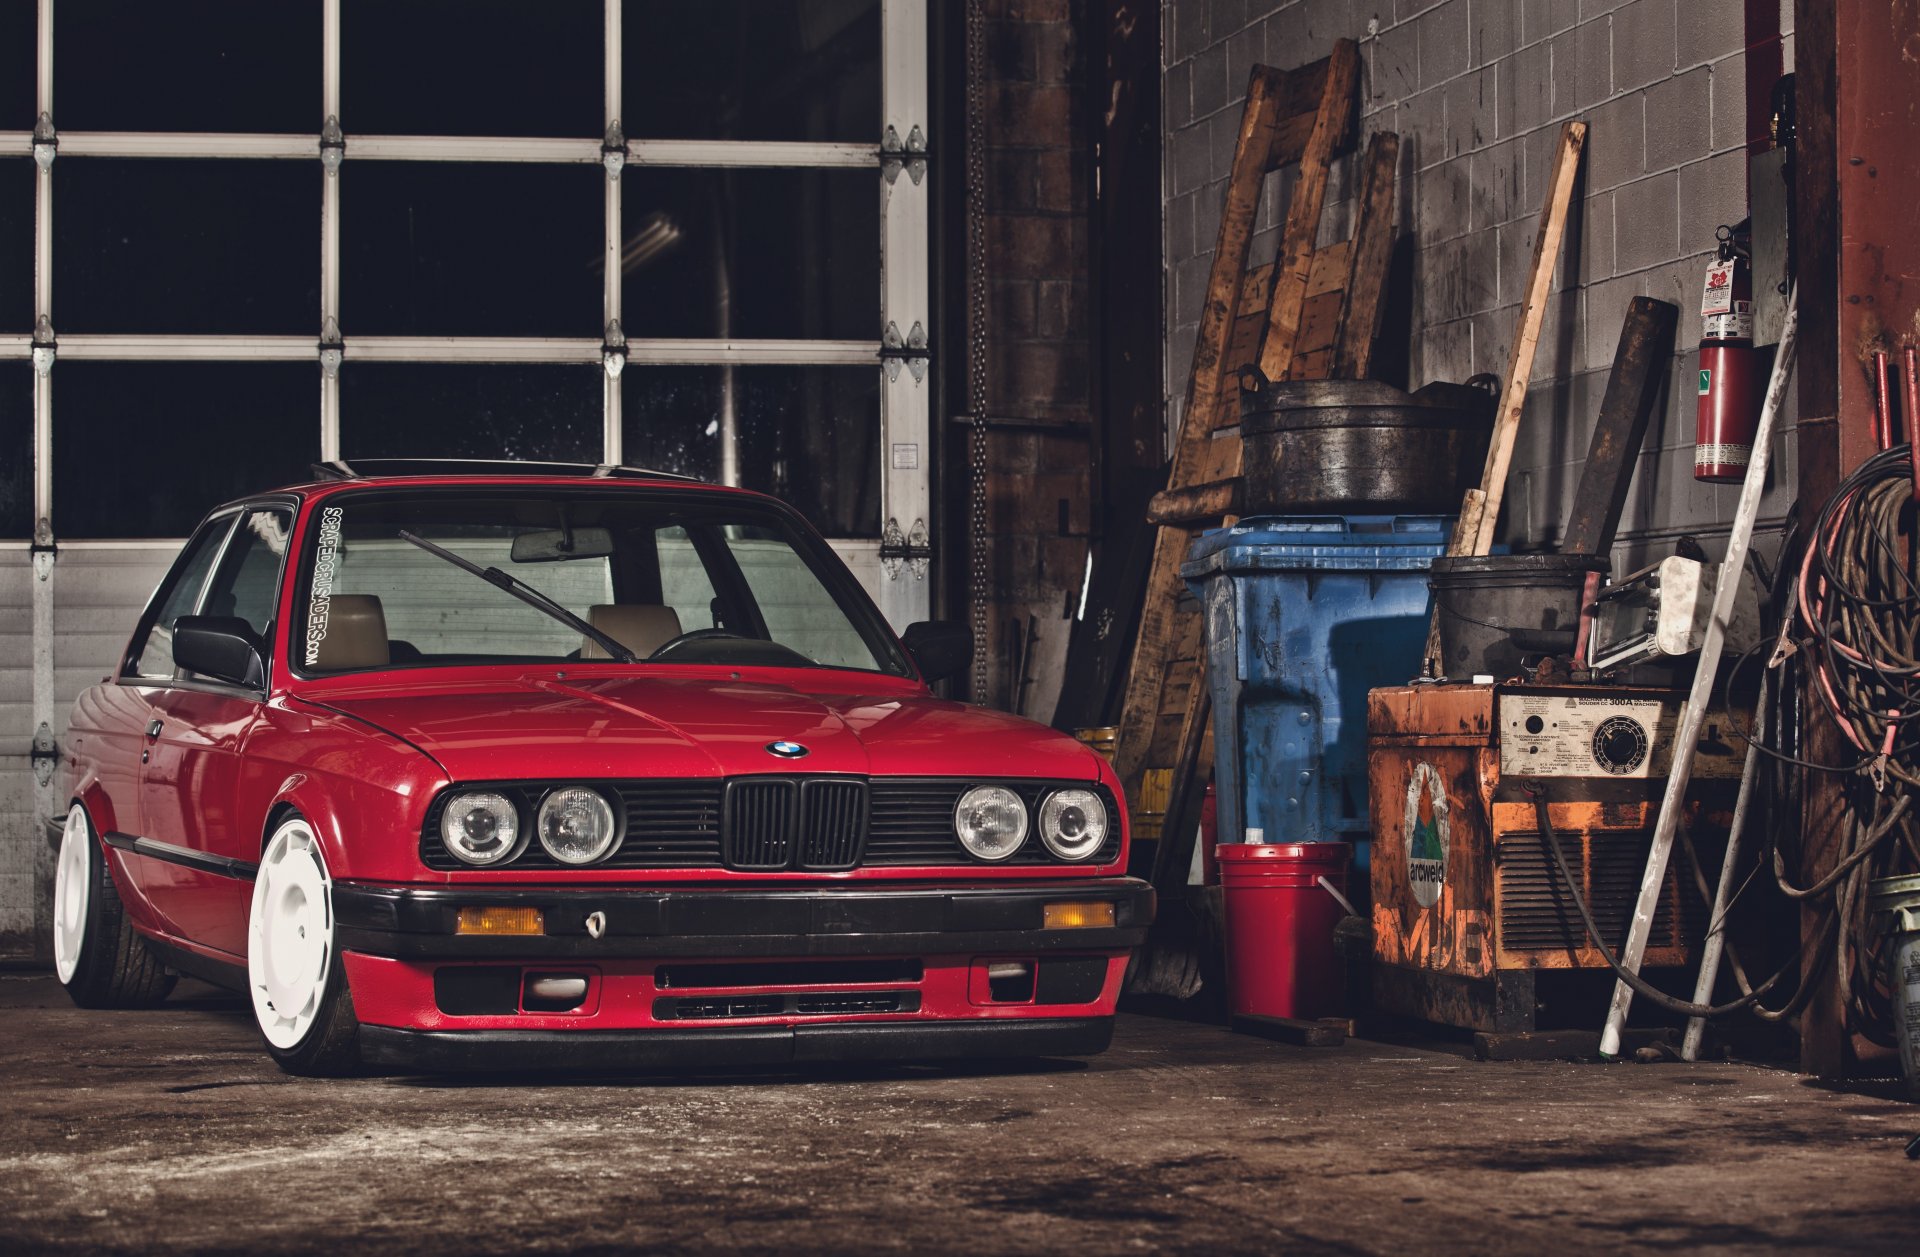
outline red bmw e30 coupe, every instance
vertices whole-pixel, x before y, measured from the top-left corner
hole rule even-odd
[[[1126,817],[1114,772],[1086,746],[1034,723],[934,697],[927,683],[965,668],[973,643],[964,628],[920,623],[898,640],[837,557],[794,511],[769,497],[655,473],[542,465],[370,469],[354,470],[218,508],[197,530],[150,602],[115,672],[77,699],[67,746],[71,808],[57,832],[55,948],[57,974],[82,1007],[152,1005],[186,972],[246,992],[269,1053],[291,1073],[339,1074],[364,1062],[420,1068],[635,1067],[1096,1053],[1107,1046],[1124,967],[1154,911],[1151,888],[1125,876]]]

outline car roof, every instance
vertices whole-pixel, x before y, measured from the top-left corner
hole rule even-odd
[[[558,485],[567,484],[636,485],[649,483],[760,496],[749,491],[674,472],[620,465],[533,461],[466,459],[356,459],[311,464],[312,479],[250,494],[221,505],[216,511],[277,494],[295,494],[306,498],[347,488],[416,486],[421,487],[488,483]]]

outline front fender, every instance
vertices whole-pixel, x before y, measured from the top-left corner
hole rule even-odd
[[[439,765],[419,750],[361,722],[329,712],[272,706],[248,742],[246,778],[257,795],[247,813],[260,816],[262,850],[287,810],[297,810],[313,829],[332,876],[340,879],[417,880],[425,872],[418,859],[418,837],[428,802],[448,780]]]

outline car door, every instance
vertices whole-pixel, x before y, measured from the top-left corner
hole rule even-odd
[[[156,705],[174,682],[175,666],[171,649],[173,624],[179,617],[193,613],[236,520],[234,512],[210,518],[190,539],[157,591],[131,640],[115,681],[94,691],[99,700],[84,713],[88,724],[89,758],[98,765],[99,783],[112,805],[111,829],[130,838],[147,837],[143,784],[156,734]],[[164,895],[173,875],[168,862],[122,849],[119,859],[132,885],[123,889],[137,895],[157,915],[154,892]]]
[[[141,791],[147,837],[183,852],[156,906],[180,937],[237,957],[245,954],[245,931],[252,885],[248,872],[260,859],[262,818],[241,816],[237,811],[243,746],[260,717],[265,693],[184,671],[154,702],[155,731]],[[275,505],[249,508],[241,515],[205,588],[197,613],[245,620],[264,644],[270,641],[292,521],[292,508]]]

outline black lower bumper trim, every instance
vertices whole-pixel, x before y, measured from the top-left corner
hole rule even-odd
[[[1110,1046],[1114,1023],[1112,1017],[1085,1018],[1006,1018],[966,1021],[825,1024],[696,1030],[464,1031],[416,1031],[364,1025],[359,1030],[362,1057],[370,1064],[437,1072],[585,1070],[623,1071],[677,1068],[736,1068],[836,1062],[883,1062],[1094,1055]]]
[[[955,954],[965,952],[1113,952],[1140,946],[1154,913],[1154,891],[1146,882],[1122,877],[1024,885],[807,889],[564,887],[408,887],[336,882],[332,893],[340,946],[349,951],[404,960],[754,958]],[[527,936],[458,935],[453,931],[460,906],[530,906],[543,911],[545,933]],[[1044,929],[1044,905],[1058,901],[1108,901],[1115,906],[1113,927]],[[598,936],[588,932],[588,918],[597,918]]]

